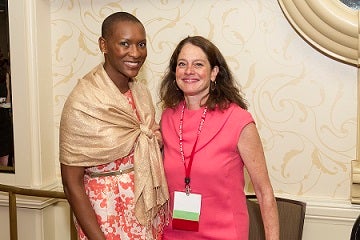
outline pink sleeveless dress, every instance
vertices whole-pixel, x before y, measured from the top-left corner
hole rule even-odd
[[[192,192],[202,195],[201,209],[198,232],[172,229],[171,220],[169,226],[165,227],[163,238],[165,240],[181,239],[202,240],[248,240],[249,223],[244,186],[244,164],[237,148],[237,144],[242,130],[246,125],[253,122],[252,114],[232,103],[229,108],[222,112],[218,110],[207,112],[205,121],[198,139],[190,175]],[[175,109],[167,109],[162,113],[161,126],[164,143],[164,166],[170,193],[170,210],[172,213],[174,200],[174,191],[184,191],[185,168],[181,158],[179,147],[179,122],[182,107],[182,103]],[[185,110],[183,126],[183,146],[185,158],[189,157],[196,138],[201,117],[203,113],[203,108],[196,110]]]

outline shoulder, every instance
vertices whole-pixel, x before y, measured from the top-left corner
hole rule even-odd
[[[171,108],[167,108],[163,110],[162,115],[163,116],[167,116],[175,113],[175,109]]]
[[[214,114],[213,115],[212,119],[213,125],[220,125],[225,127],[235,134],[239,134],[245,126],[249,124],[250,123],[254,123],[254,120],[251,114],[251,113],[246,110],[235,104],[230,104],[230,106],[226,109],[222,110],[216,109]]]
[[[230,105],[229,110],[231,111],[233,115],[238,116],[244,118],[249,118],[253,119],[252,116],[252,115],[248,110],[244,109],[237,105],[233,103],[231,104]]]
[[[103,69],[103,64],[98,64],[89,71],[81,78],[80,78],[79,82],[83,81],[87,81],[91,80],[97,75],[101,75],[105,73],[106,74],[104,67]]]
[[[134,87],[140,88],[143,89],[148,89],[147,85],[143,83],[136,79],[133,79],[129,84],[133,86]]]
[[[92,91],[94,84],[91,84],[91,80],[93,77],[95,73],[99,71],[100,65],[95,67],[83,76],[84,77],[79,78],[72,90],[70,92],[64,104],[63,111],[62,110],[63,114],[64,115],[70,111],[72,111],[80,105],[80,104],[85,103],[90,103],[89,100],[92,99],[92,100],[97,99],[88,95],[90,95],[95,91]]]
[[[215,112],[216,115],[220,116],[222,115],[227,117],[230,121],[245,122],[249,122],[254,121],[251,113],[245,109],[244,109],[237,105],[233,103],[231,103],[227,109],[223,110],[216,109]]]
[[[179,107],[174,107],[176,108],[168,108],[164,109],[161,115],[161,125],[165,126],[169,126],[175,124],[175,122],[177,123],[180,118],[180,112]]]
[[[166,108],[166,110],[165,108],[161,114],[161,121],[162,123],[171,121],[171,119],[175,117],[176,113],[176,109],[170,108]]]
[[[94,67],[84,75],[78,79],[74,87],[71,92],[70,91],[69,97],[78,97],[83,95],[86,90],[90,89],[95,85],[91,83],[93,82],[92,81],[95,77],[95,75],[100,75],[98,74],[102,71],[104,71],[102,65],[103,64],[100,64]]]
[[[139,94],[143,94],[150,95],[150,91],[147,85],[135,79],[132,80],[134,81],[129,82],[130,88],[132,92],[135,92]]]

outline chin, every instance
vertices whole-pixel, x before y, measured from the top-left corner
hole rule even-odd
[[[127,73],[127,75],[129,78],[133,78],[137,76],[139,72],[139,70],[135,70],[137,71],[132,71]]]

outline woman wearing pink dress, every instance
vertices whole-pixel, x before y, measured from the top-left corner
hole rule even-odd
[[[168,70],[161,84],[160,95],[164,109],[161,120],[161,128],[164,144],[164,166],[170,193],[170,208],[172,215],[169,225],[164,229],[163,240],[179,239],[204,240],[248,240],[249,232],[249,221],[244,190],[244,166],[248,170],[260,206],[267,240],[279,240],[279,228],[277,207],[272,187],[269,178],[262,146],[254,121],[240,92],[236,86],[233,78],[224,58],[215,45],[205,38],[198,36],[184,38],[176,48],[170,60]]]
[[[161,239],[162,231],[165,221],[167,210],[168,192],[160,149],[161,139],[158,125],[155,121],[155,111],[149,90],[142,84],[135,79],[147,56],[146,43],[146,34],[143,24],[134,16],[125,12],[116,12],[105,19],[102,25],[102,35],[99,39],[99,46],[105,57],[105,61],[94,68],[79,81],[69,96],[64,106],[60,123],[60,156],[62,180],[65,194],[74,213],[79,239],[84,240],[116,240]]]

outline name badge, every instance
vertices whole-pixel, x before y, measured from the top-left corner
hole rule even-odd
[[[173,214],[172,225],[173,229],[185,230],[190,231],[198,231],[199,227],[199,223],[201,204],[201,194],[188,193],[176,191],[174,193],[174,203]]]

